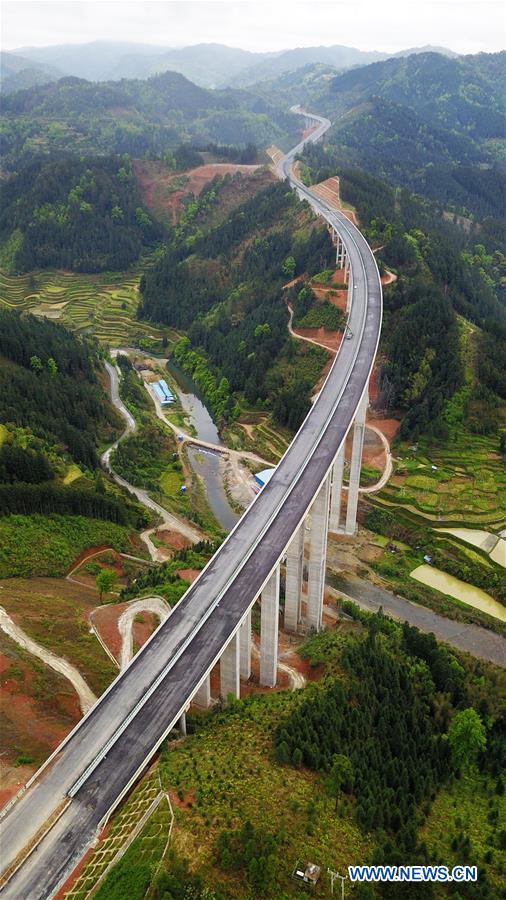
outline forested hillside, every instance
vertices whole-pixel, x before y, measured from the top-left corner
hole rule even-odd
[[[384,360],[380,369],[381,402],[389,408],[402,410],[405,414],[401,428],[401,435],[415,437],[422,432],[445,438],[450,424],[467,423],[480,433],[494,432],[500,424],[498,398],[506,399],[504,380],[498,374],[493,355],[506,353],[504,334],[506,311],[503,294],[506,251],[500,222],[489,218],[465,231],[446,217],[442,205],[429,202],[405,190],[398,191],[386,183],[360,170],[340,167],[338,149],[312,146],[303,157],[315,182],[339,172],[342,198],[355,206],[364,232],[373,246],[381,247],[377,259],[397,271],[398,279],[384,291],[385,316],[382,341]],[[457,318],[459,314],[478,326],[473,353],[478,361],[473,385],[465,383],[462,329]]]
[[[97,377],[97,360],[92,349],[60,325],[45,319],[0,310],[0,422],[29,430],[42,444],[67,450],[73,460],[93,470],[98,466],[97,446],[117,432],[120,422],[117,414],[106,401],[105,395]]]
[[[253,89],[273,102],[290,104],[298,102],[329,117],[333,124],[325,141],[338,151],[340,164],[357,166],[376,175],[441,201],[463,214],[501,215],[505,203],[504,142],[505,53],[487,54],[450,58],[436,52],[424,52],[404,57],[397,57],[353,69],[333,78],[316,66],[306,67]]]
[[[348,108],[362,99],[377,96],[414,110],[433,125],[479,140],[501,137],[503,133],[504,96],[506,88],[506,52],[493,54],[480,54],[450,59],[438,53],[426,53],[374,63],[337,76],[329,85],[329,96]]]
[[[46,540],[46,526],[37,516],[72,516],[69,528],[79,525],[78,517],[106,520],[132,528],[144,523],[145,514],[137,505],[127,501],[97,473],[99,447],[113,441],[121,429],[121,420],[108,402],[98,376],[98,360],[92,347],[84,343],[60,325],[43,319],[2,311],[0,315],[0,472],[0,511],[6,531],[23,529],[25,516],[35,516],[30,526]],[[13,570],[14,550],[6,536],[5,552],[0,553],[0,572],[7,575]],[[51,573],[50,564],[44,572]]]
[[[192,206],[193,217],[184,221],[155,267],[147,271],[141,282],[142,300],[139,315],[183,329],[189,333],[175,348],[176,359],[197,380],[218,420],[229,421],[239,414],[241,403],[273,411],[278,422],[296,428],[309,408],[309,393],[326,359],[326,353],[314,347],[303,351],[289,338],[287,328],[288,312],[281,288],[292,276],[307,272],[313,275],[331,263],[333,253],[327,231],[312,221],[311,215],[284,184],[276,184],[262,190],[230,212],[225,220],[209,228],[206,223],[220,200],[220,184],[218,180],[209,185]]]
[[[142,250],[164,233],[142,206],[128,157],[108,157],[100,159],[80,159],[31,164],[5,182],[0,190],[0,251],[7,268],[15,272],[24,272],[36,268],[61,268],[83,272],[96,272],[111,269],[123,270],[136,260]]]
[[[158,155],[176,147],[182,140],[211,141],[244,145],[250,143],[265,146],[295,131],[294,117],[265,101],[244,91],[211,91],[199,87],[176,72],[166,72],[145,80],[129,80],[95,83],[72,77],[62,78],[58,82],[16,92],[4,98],[3,106],[2,145],[3,165],[13,171],[42,155],[89,155],[113,153],[128,153],[133,156]]]

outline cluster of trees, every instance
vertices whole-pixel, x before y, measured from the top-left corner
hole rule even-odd
[[[141,410],[148,409],[152,406],[142,379],[138,374],[127,356],[123,354],[118,354],[116,358],[116,363],[121,371],[121,377],[119,386],[119,390],[121,398],[126,404]]]
[[[21,316],[16,312],[1,310],[0,315],[0,421],[30,428],[36,435],[67,450],[75,461],[90,469],[98,467],[97,445],[115,434],[121,422],[114,410],[107,402],[96,375],[97,356],[94,349],[59,324],[46,319],[32,316]],[[54,360],[56,375],[48,366],[48,359]],[[34,358],[41,362],[41,367],[33,363]]]
[[[4,516],[13,514],[30,515],[35,513],[47,515],[53,514],[82,516],[110,521],[122,525],[129,525],[133,528],[139,528],[147,525],[147,517],[142,508],[127,504],[123,499],[110,496],[100,491],[58,485],[53,483],[34,484],[28,483],[17,483],[13,484],[0,484],[0,515]]]
[[[142,300],[139,315],[188,330],[188,337],[176,344],[175,355],[177,361],[195,380],[218,420],[230,421],[239,413],[237,400],[271,409],[278,422],[297,428],[309,407],[309,394],[312,384],[297,372],[297,352],[287,334],[288,315],[282,288],[287,278],[305,271],[315,275],[332,262],[332,248],[327,231],[308,222],[303,229],[296,216],[297,200],[284,184],[274,184],[238,206],[222,224],[206,229],[205,216],[174,238],[166,253],[155,267],[146,271],[141,282]],[[282,357],[285,363],[273,373],[273,367]],[[260,228],[264,236],[256,237]]]
[[[328,136],[341,163],[354,165],[463,211],[469,210],[479,215],[502,216],[501,189],[505,178],[498,150],[503,129],[503,81],[504,53],[477,55],[453,60],[436,53],[422,53],[403,58],[394,58],[344,73],[332,80],[319,102],[335,123]]]
[[[365,67],[356,68],[339,75],[329,85],[329,99],[342,100],[349,107],[372,96],[380,97],[414,111],[436,128],[444,129],[445,137],[450,131],[466,135],[475,140],[479,141],[501,136],[503,127],[503,95],[505,51],[491,54],[481,54],[452,58],[433,52],[391,58]]]
[[[248,820],[239,831],[221,831],[217,841],[218,863],[224,871],[242,870],[256,896],[269,896],[276,875],[278,842],[276,836],[268,833],[261,827],[255,827]]]
[[[54,472],[45,455],[34,450],[9,443],[5,443],[0,448],[0,483],[16,483],[37,484],[51,480],[54,476]]]
[[[302,328],[323,327],[328,331],[343,330],[346,318],[344,312],[327,300],[318,301],[314,292],[309,282],[305,282],[302,286],[298,283],[291,289],[289,294],[294,314],[293,325]]]
[[[420,801],[431,796],[448,769],[449,749],[429,712],[435,689],[430,679],[422,679],[410,660],[394,654],[371,626],[365,640],[348,644],[342,655],[342,663],[348,677],[346,681],[337,678],[326,690],[316,692],[292,712],[278,727],[275,738],[277,759],[330,773],[338,753],[350,759],[358,822],[366,831],[381,830],[394,837],[396,849],[401,855],[415,850]]]
[[[15,234],[17,249],[14,254],[13,269],[21,272],[36,268],[55,267],[90,272],[126,268],[137,259],[142,249],[161,236],[160,228],[142,206],[128,158],[105,157],[101,158],[68,159],[58,162],[38,162],[24,168],[19,174],[8,179],[0,189],[0,240],[7,241]]]
[[[367,632],[339,649],[338,676],[328,676],[327,682],[308,696],[279,722],[275,735],[275,755],[280,764],[303,765],[323,773],[330,793],[336,798],[336,811],[343,792],[351,795],[358,823],[363,829],[375,833],[377,844],[372,862],[401,864],[407,858],[428,863],[427,847],[419,842],[418,831],[437,791],[448,778],[476,766],[497,778],[497,795],[505,790],[499,775],[506,742],[506,728],[499,704],[493,712],[485,695],[479,702],[476,688],[481,672],[466,670],[463,663],[433,638],[406,623],[400,627],[381,614],[370,616],[355,608]],[[327,662],[335,650],[335,644],[325,644],[325,634],[316,638]],[[483,892],[475,896],[491,896],[484,872],[480,877]]]
[[[114,470],[132,484],[159,493],[160,489],[159,478],[169,466],[175,466],[177,471],[181,469],[181,465],[178,459],[172,458],[176,451],[176,444],[173,435],[156,424],[148,424],[132,435],[121,442],[113,453],[111,461]]]

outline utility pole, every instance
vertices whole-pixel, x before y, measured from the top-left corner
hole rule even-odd
[[[344,883],[346,876],[341,875],[336,871],[334,871],[329,868],[327,870],[330,876],[331,880],[331,893],[334,894],[334,881],[337,879],[341,879],[342,891],[342,900],[344,900]]]

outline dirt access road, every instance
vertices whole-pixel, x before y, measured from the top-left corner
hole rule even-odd
[[[0,628],[20,646],[34,656],[40,659],[47,665],[70,681],[78,696],[83,715],[93,706],[97,699],[78,670],[65,659],[57,656],[31,639],[11,618],[4,609],[0,606]]]

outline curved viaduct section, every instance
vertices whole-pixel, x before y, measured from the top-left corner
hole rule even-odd
[[[172,613],[37,774],[24,792],[4,815],[2,841],[4,876],[3,897],[28,900],[52,897],[92,843],[102,822],[124,795],[173,726],[180,720],[192,699],[205,707],[210,701],[209,672],[220,659],[221,695],[239,694],[239,677],[250,675],[251,636],[250,613],[255,602],[261,595],[261,682],[270,686],[276,683],[279,598],[279,562],[287,557],[285,627],[297,628],[301,624],[305,521],[310,510],[309,577],[305,625],[321,627],[327,532],[340,501],[344,441],[355,420],[353,451],[361,449],[361,410],[365,411],[368,383],[379,340],[382,309],[381,285],[374,257],[361,233],[341,214],[332,210],[291,176],[291,164],[304,141],[279,162],[278,170],[329,224],[338,243],[338,255],[350,271],[348,331],[321,392],[273,476]],[[308,140],[317,140],[331,124],[325,119],[309,117],[317,127]]]

